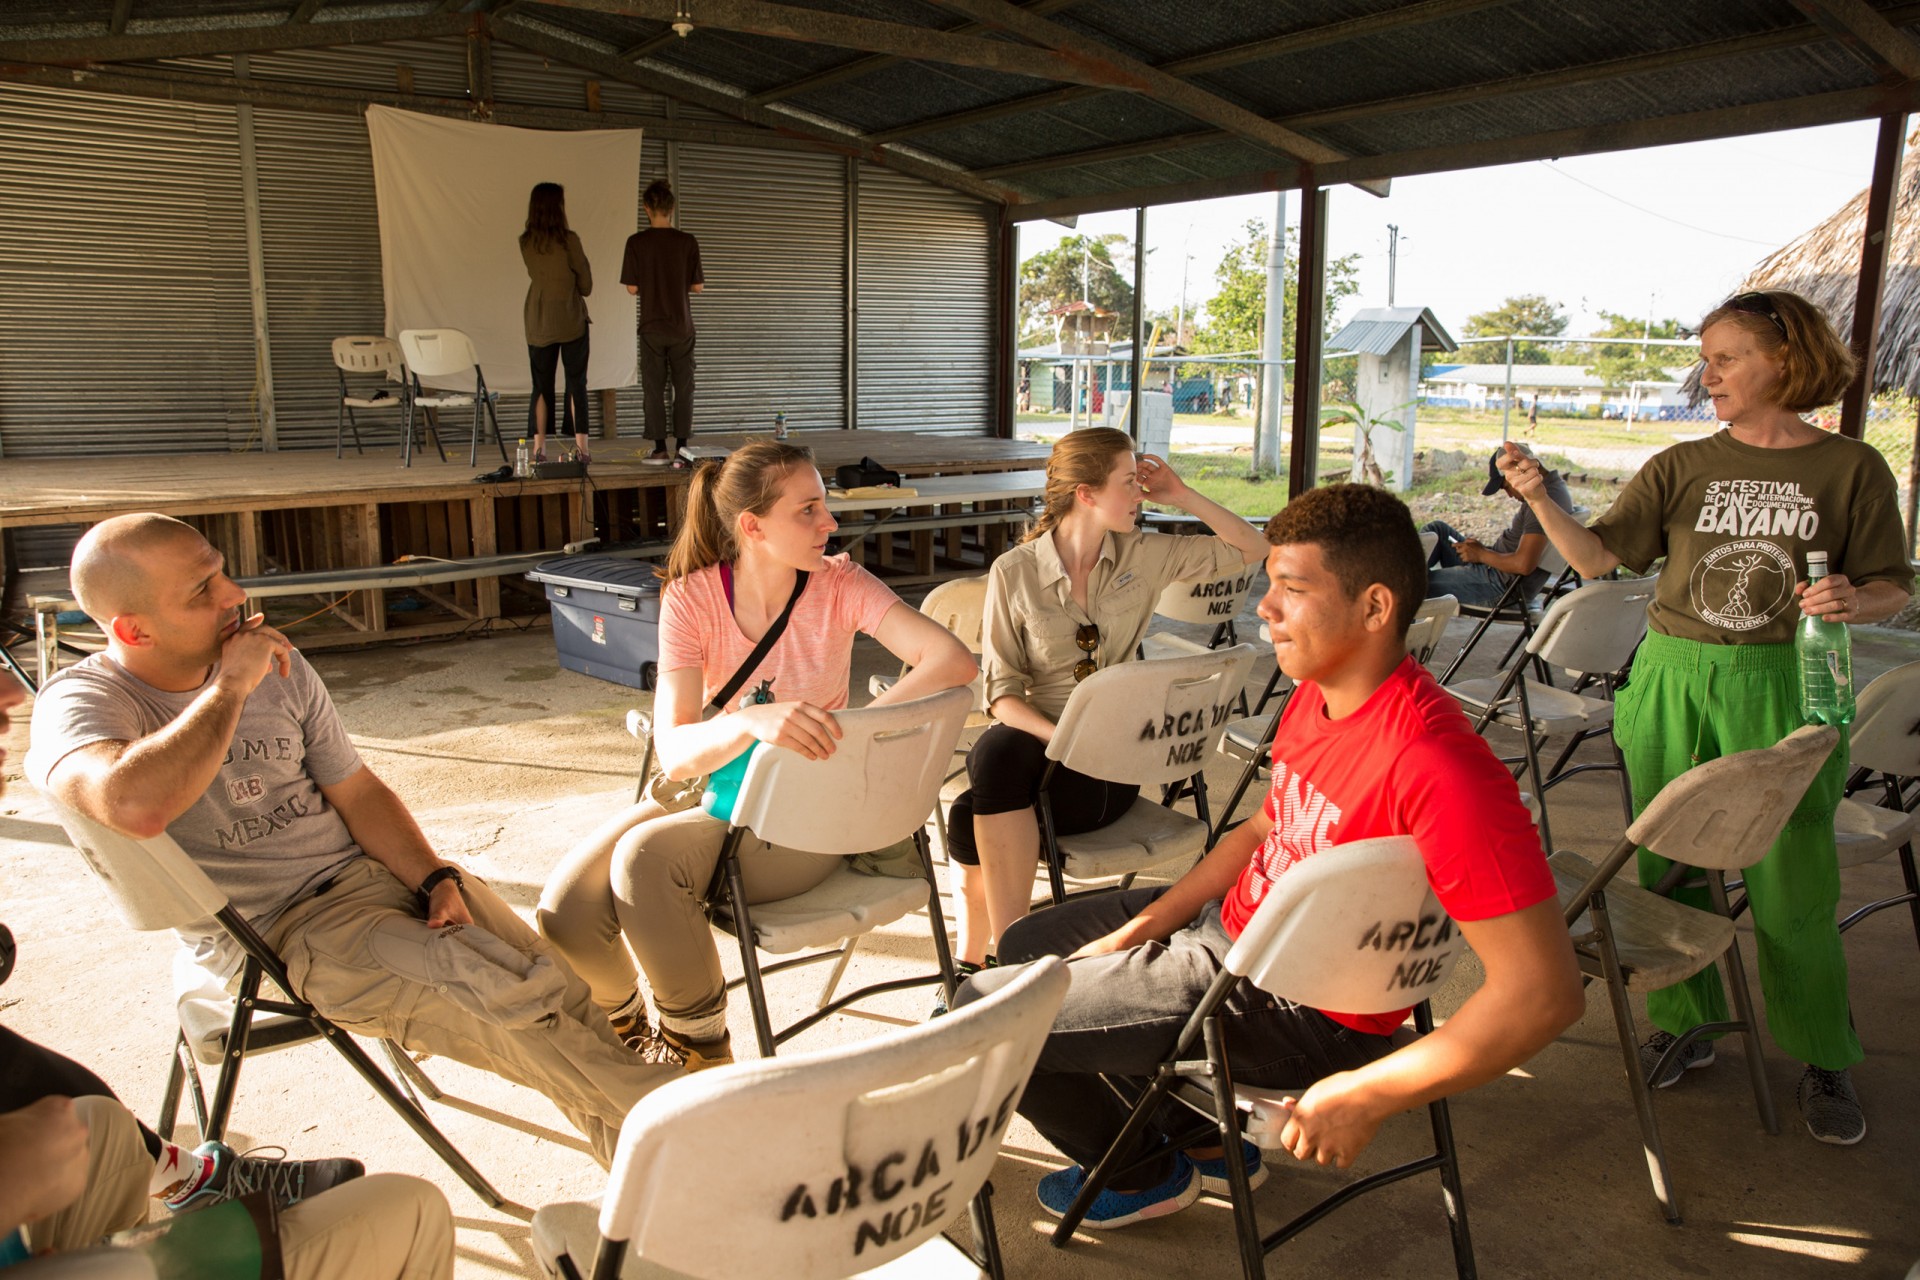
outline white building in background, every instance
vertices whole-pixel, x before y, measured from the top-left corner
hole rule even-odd
[[[1619,419],[1667,419],[1696,417],[1699,413],[1688,406],[1681,385],[1685,369],[1668,369],[1665,381],[1638,381],[1629,386],[1610,385],[1580,365],[1514,365],[1510,371],[1515,411],[1524,412],[1537,404],[1538,411]],[[1494,410],[1504,407],[1509,369],[1501,364],[1468,364],[1429,373],[1420,384],[1421,401],[1428,406]]]

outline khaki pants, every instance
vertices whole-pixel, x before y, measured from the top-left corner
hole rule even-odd
[[[623,1118],[641,1096],[680,1074],[678,1068],[643,1064],[617,1039],[581,980],[558,961],[567,978],[562,1017],[551,1026],[509,1031],[469,1012],[436,989],[404,979],[381,966],[367,943],[383,913],[419,914],[413,893],[376,861],[364,857],[349,864],[327,892],[296,904],[275,923],[267,938],[283,958],[296,991],[333,1022],[359,1035],[392,1039],[413,1050],[448,1057],[545,1093],[587,1138],[597,1160],[609,1168]],[[551,951],[501,899],[471,875],[463,895],[476,924],[528,956]]]
[[[437,1187],[420,1179],[396,1174],[379,1174],[355,1180],[285,1209],[278,1218],[285,1273],[289,1280],[450,1280],[453,1275],[453,1226],[449,1206]],[[89,1168],[86,1188],[75,1204],[28,1228],[29,1246],[35,1253],[91,1247],[108,1234],[142,1224],[149,1208],[148,1187],[153,1164],[132,1115],[117,1100],[103,1097],[76,1098],[76,1110],[89,1129]]]
[[[561,860],[546,885],[535,917],[540,931],[587,981],[602,1009],[615,1010],[634,994],[637,982],[628,946],[646,974],[659,1015],[674,1022],[693,1022],[726,1009],[726,987],[704,902],[728,831],[727,824],[696,808],[670,813],[649,799],[629,807],[594,830]],[[742,872],[748,905],[793,897],[819,884],[847,859],[775,848],[748,833],[741,845]]]

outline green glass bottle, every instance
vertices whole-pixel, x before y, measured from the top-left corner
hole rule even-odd
[[[1805,722],[1841,726],[1851,723],[1856,707],[1851,667],[1850,631],[1846,624],[1806,614],[1799,623],[1794,642],[1800,673],[1801,713]],[[1826,552],[1812,551],[1806,557],[1809,590],[1829,573]]]

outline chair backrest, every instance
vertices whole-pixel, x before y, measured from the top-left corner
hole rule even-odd
[[[418,377],[469,390],[475,389],[473,378],[478,362],[472,342],[464,332],[453,329],[413,329],[400,331],[399,341],[408,370]]]
[[[1431,889],[1423,859],[1412,837],[1394,836],[1335,845],[1290,866],[1269,891],[1225,959],[1225,968],[1277,996],[1312,1007],[1358,1014],[1388,1013],[1418,1004],[1441,986],[1465,944]]]
[[[1438,545],[1439,536],[1437,532],[1423,530],[1418,533],[1423,559],[1430,558]]]
[[[1173,582],[1163,589],[1154,608],[1156,614],[1179,622],[1212,625],[1233,622],[1242,610],[1260,571],[1260,564],[1242,566],[1226,574],[1204,580]]]
[[[176,929],[200,933],[212,932],[205,923],[228,903],[226,897],[168,834],[142,839],[121,833],[69,808],[48,796],[49,804],[74,845],[96,875],[128,924],[137,931]]]
[[[345,372],[370,374],[375,373],[397,374],[403,363],[402,352],[395,340],[384,336],[346,336],[335,338],[331,345],[332,359],[337,368]]]
[[[1852,765],[1901,778],[1920,777],[1920,660],[1888,670],[1865,686],[1858,695],[1856,716],[1851,726],[1849,748]]]
[[[910,702],[833,713],[842,733],[831,756],[814,762],[784,748],[762,745],[753,755],[744,774],[734,812],[734,822],[772,844],[808,852],[850,855],[880,849],[906,838],[921,827],[932,812],[974,695],[964,686]]]
[[[1551,585],[1552,580],[1565,573],[1569,566],[1563,554],[1549,539],[1544,548],[1536,570],[1546,570],[1548,577],[1548,584]]]
[[[1451,594],[1422,600],[1408,629],[1406,640],[1407,652],[1423,665],[1428,664],[1434,650],[1445,634],[1449,623],[1459,614],[1459,600]]]
[[[1186,778],[1201,769],[1222,736],[1233,705],[1252,668],[1257,650],[1245,644],[1189,656],[1129,662],[1098,670],[1074,688],[1047,748],[1047,757],[1084,774],[1112,782],[1148,787]]]
[[[1550,664],[1581,674],[1607,675],[1625,667],[1647,629],[1647,609],[1654,596],[1653,578],[1594,581],[1554,600],[1526,646],[1526,652]]]
[[[1766,854],[1838,741],[1837,731],[1828,726],[1806,726],[1788,735],[1772,747],[1744,751],[1695,766],[1668,783],[1626,830],[1627,839],[1672,861],[1696,867],[1729,870],[1750,866]]]
[[[598,1221],[604,1238],[627,1241],[638,1257],[679,1274],[717,1280],[756,1276],[827,1280],[863,1272],[906,1254],[931,1238],[980,1190],[998,1157],[1002,1137],[1069,984],[1067,966],[1051,957],[1035,963],[995,993],[918,1027],[821,1051],[762,1059],[674,1080],[643,1097],[625,1121]]]
[[[920,604],[920,612],[949,630],[975,655],[984,652],[983,636],[984,612],[988,589],[988,576],[983,575],[949,580],[934,587]]]

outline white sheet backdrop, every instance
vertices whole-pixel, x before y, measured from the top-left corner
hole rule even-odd
[[[637,376],[636,301],[618,281],[626,238],[637,229],[642,130],[544,131],[445,119],[375,105],[366,111],[374,168],[388,337],[414,328],[455,328],[472,337],[490,390],[525,393],[531,388],[522,312],[528,281],[518,245],[532,185],[545,180],[564,184],[569,225],[582,239],[593,275],[589,385],[593,390],[634,385]],[[425,382],[471,390],[471,376]]]

